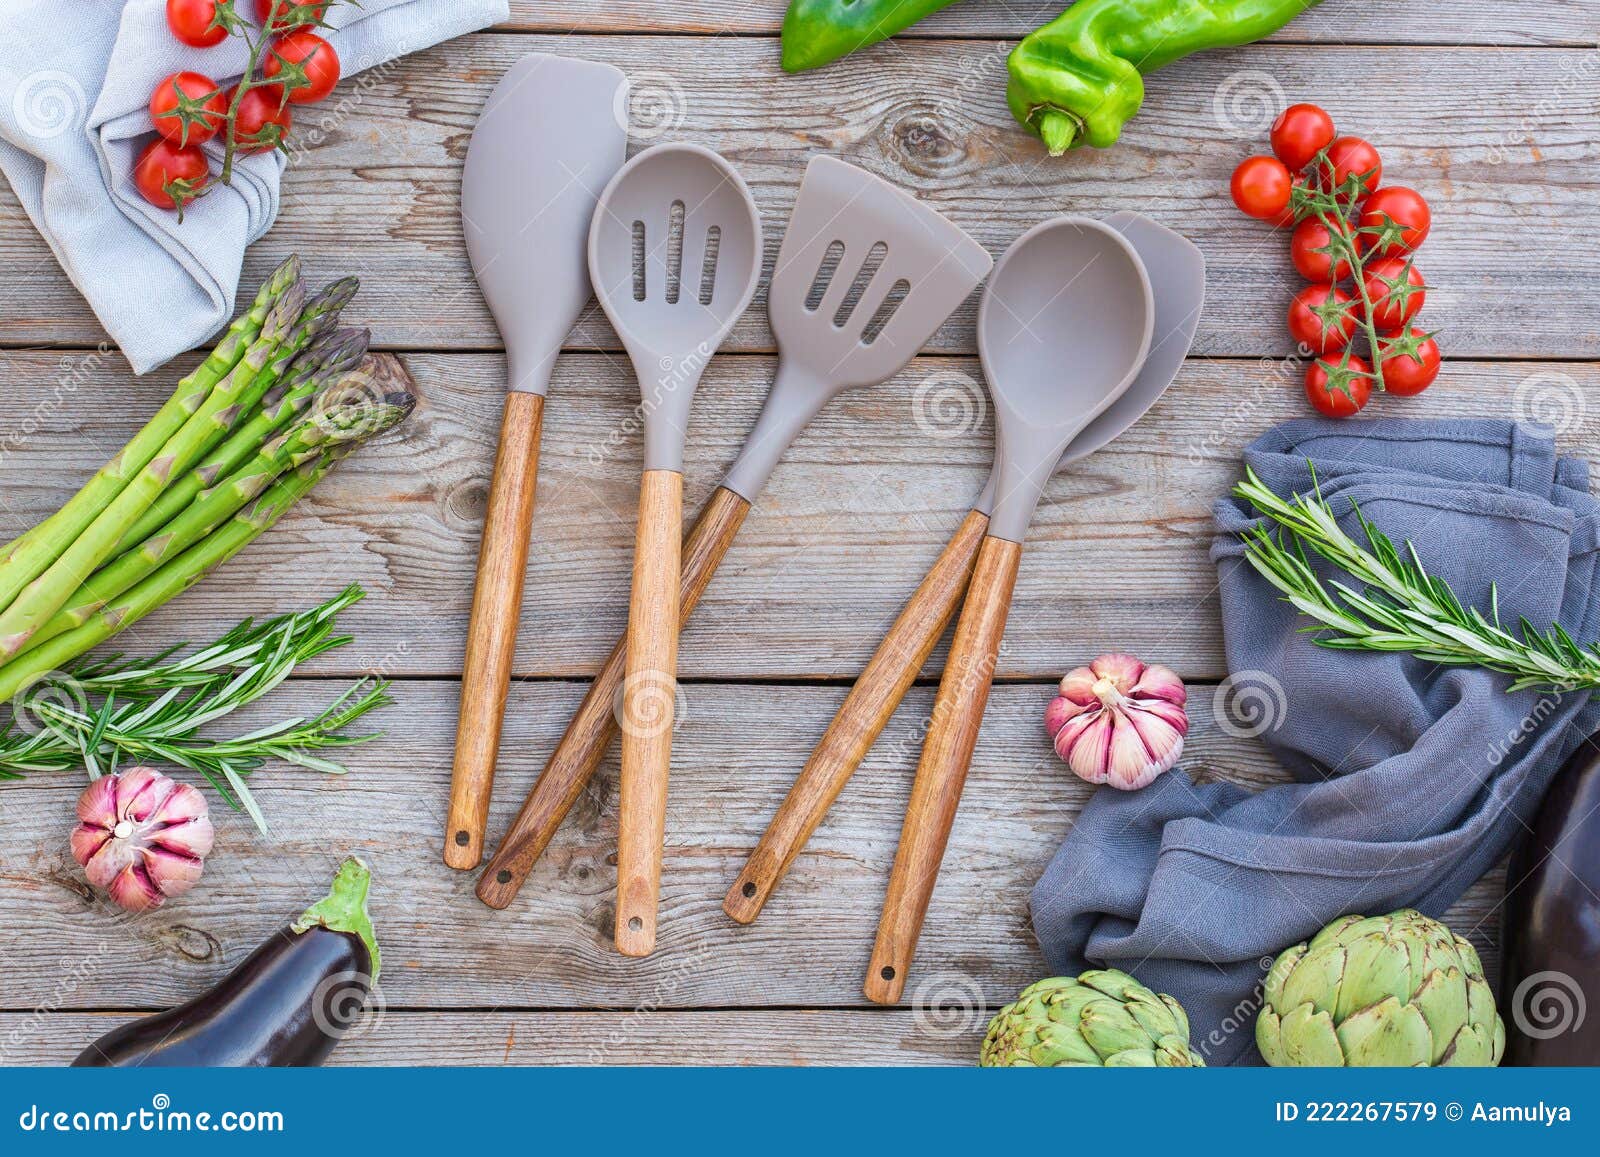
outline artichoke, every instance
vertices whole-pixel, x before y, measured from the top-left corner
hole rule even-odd
[[[1256,1024],[1257,1045],[1268,1064],[1276,1066],[1496,1066],[1504,1052],[1505,1030],[1476,952],[1466,940],[1415,910],[1406,909],[1381,917],[1346,916],[1332,923],[1310,940],[1284,952],[1271,967],[1265,986],[1265,1002]]]
[[[1188,1047],[1189,1027],[1185,1011],[1172,997],[1154,993],[1125,972],[1111,969],[1086,972],[1079,976],[1047,978],[1029,986],[992,1018],[980,1054],[981,1067],[1025,1066],[1036,1067],[1090,1066],[1119,1067],[1203,1067],[1204,1061]]]

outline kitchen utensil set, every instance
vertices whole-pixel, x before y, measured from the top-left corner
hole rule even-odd
[[[898,705],[956,608],[963,606],[913,787],[865,988],[870,999],[890,1004],[902,991],[979,731],[1027,528],[1050,473],[1106,444],[1139,418],[1165,389],[1189,349],[1203,294],[1203,261],[1188,242],[1136,214],[1050,219],[1018,238],[998,264],[962,230],[912,197],[846,162],[819,156],[809,164],[769,283],[769,314],[781,358],[767,401],[741,452],[680,546],[683,445],[691,399],[706,364],[754,294],[763,253],[760,219],[745,183],[721,157],[696,145],[656,145],[622,165],[621,75],[610,68],[535,54],[516,65],[497,86],[469,147],[462,208],[473,266],[507,344],[511,386],[473,603],[445,860],[453,867],[477,866],[520,604],[542,395],[555,354],[593,286],[640,379],[645,448],[628,629],[603,666],[476,888],[486,905],[506,908],[592,775],[619,726],[622,731],[616,945],[627,956],[654,950],[674,709],[677,637],[782,453],[829,400],[846,388],[883,382],[901,369],[994,266],[979,312],[979,351],[997,414],[996,463],[987,488],[884,639],[727,896],[724,908],[738,922],[752,921]],[[588,262],[573,260],[586,235]]]

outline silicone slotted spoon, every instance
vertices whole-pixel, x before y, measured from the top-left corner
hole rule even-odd
[[[863,992],[876,1003],[895,1003],[903,990],[977,740],[1017,574],[1023,539],[1049,476],[1075,436],[1129,387],[1146,359],[1153,331],[1154,302],[1146,270],[1135,249],[1114,228],[1083,217],[1060,217],[1034,227],[1016,241],[997,264],[978,313],[979,352],[995,407],[998,457],[995,505],[982,541],[932,713],[901,834]]]
[[[751,505],[786,448],[826,403],[846,388],[875,384],[899,371],[987,274],[993,259],[976,241],[932,209],[862,169],[823,155],[808,164],[769,288],[769,313],[781,353],[778,373],[762,412],[737,459],[700,514],[683,547],[679,602],[680,622],[687,619],[729,548]],[[497,909],[508,906],[598,767],[617,729],[613,706],[623,682],[627,639],[616,643],[477,886],[480,899]],[[845,287],[830,310],[821,298],[835,283]]]
[[[826,730],[726,896],[723,910],[740,924],[753,922],[889,721],[962,601],[993,506],[997,476],[992,471],[987,486],[890,628]],[[1151,350],[1132,385],[1071,440],[1057,466],[1058,471],[1103,447],[1136,422],[1160,398],[1180,368],[1193,342],[1204,298],[1204,259],[1192,242],[1138,214],[1119,211],[1105,220],[1133,244],[1148,272],[1154,294],[1155,320]]]
[[[448,866],[468,871],[480,862],[520,612],[534,501],[544,399],[555,357],[591,294],[584,246],[597,196],[626,158],[626,127],[617,111],[626,81],[621,72],[607,65],[537,53],[523,57],[507,71],[490,95],[472,135],[464,165],[461,198],[465,241],[474,273],[507,347],[508,387],[482,539],[466,647],[444,854]]]
[[[759,213],[745,183],[723,158],[700,146],[665,143],[642,152],[620,169],[601,195],[589,235],[589,265],[597,297],[627,349],[641,387],[645,443],[621,708],[623,731],[615,946],[625,955],[644,956],[654,950],[675,700],[682,528],[682,458],[691,400],[707,362],[754,295],[763,256]]]

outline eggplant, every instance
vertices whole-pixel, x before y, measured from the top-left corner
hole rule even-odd
[[[379,971],[379,952],[366,906],[371,874],[363,862],[351,856],[341,864],[328,895],[266,941],[213,988],[179,1007],[125,1024],[100,1037],[74,1060],[73,1067],[180,1067],[319,1066],[359,1017]]]
[[[1534,821],[1532,832],[1511,857],[1502,927],[1501,1009],[1506,1022],[1507,1044],[1503,1064],[1522,1066],[1600,1066],[1600,736],[1587,737],[1556,775]]]

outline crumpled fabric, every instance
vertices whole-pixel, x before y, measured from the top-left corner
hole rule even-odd
[[[1438,917],[1518,840],[1563,759],[1600,723],[1600,706],[1586,692],[1506,691],[1511,678],[1472,667],[1444,667],[1403,654],[1336,651],[1318,647],[1300,630],[1309,623],[1245,562],[1239,532],[1261,521],[1231,495],[1216,503],[1214,544],[1229,678],[1218,697],[1233,702],[1218,723],[1260,738],[1297,782],[1257,791],[1223,782],[1197,783],[1177,769],[1137,793],[1098,789],[1032,892],[1034,930],[1053,972],[1114,965],[1180,1000],[1191,1018],[1193,1043],[1210,1064],[1261,1063],[1253,1038],[1265,971],[1277,954],[1347,913],[1378,914],[1409,906]],[[1583,462],[1558,456],[1550,432],[1507,421],[1313,421],[1282,424],[1247,447],[1243,459],[1277,494],[1307,493],[1315,480],[1348,534],[1363,542],[1350,500],[1398,546],[1411,539],[1429,571],[1447,580],[1463,602],[1487,611],[1495,583],[1503,622],[1560,623],[1580,642],[1600,639],[1600,593],[1594,585],[1600,517]],[[1207,692],[1190,697],[1190,714],[1217,710]]]
[[[203,72],[226,86],[242,72],[248,56],[238,36],[211,48],[191,48],[174,39],[166,23],[164,0],[62,4],[53,0],[0,0],[0,169],[67,274],[139,374],[210,338],[232,316],[244,249],[269,229],[277,214],[284,155],[278,151],[239,159],[231,187],[219,187],[188,205],[181,227],[176,214],[148,205],[130,180],[134,161],[152,136],[147,107],[152,92],[163,76],[185,69]],[[374,68],[381,77],[400,56],[507,18],[507,0],[362,0],[362,6],[336,4],[326,16],[333,30],[321,30],[340,56],[343,77]],[[296,126],[288,140],[291,151],[326,118],[359,116],[360,81],[339,87],[321,106],[295,106]],[[214,173],[220,171],[221,145],[207,143]],[[253,15],[253,4],[243,0],[238,10]]]

